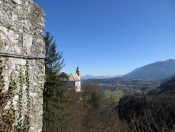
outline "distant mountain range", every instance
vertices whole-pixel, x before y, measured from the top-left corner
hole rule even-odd
[[[90,75],[86,75],[81,77],[82,80],[93,79],[105,79],[117,77],[122,77],[120,76],[96,76]]]
[[[131,72],[123,76],[122,77],[122,78],[127,79],[138,80],[136,79],[147,80],[163,80],[171,76],[175,75],[175,59],[168,59],[170,60],[156,62],[154,63],[149,64],[145,66],[138,68]]]
[[[83,77],[83,79],[99,79],[100,83],[102,81],[109,81],[126,80],[146,80],[150,81],[159,80],[163,80],[168,78],[174,75],[175,75],[175,59],[171,59],[164,61],[160,61],[146,65],[142,67],[138,68],[127,74],[122,76],[108,77],[110,76],[94,76],[88,75]]]

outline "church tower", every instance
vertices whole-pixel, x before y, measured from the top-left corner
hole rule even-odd
[[[75,88],[76,92],[81,92],[81,83],[80,72],[79,67],[77,67],[76,72],[77,76],[77,80],[75,84]]]
[[[81,80],[79,67],[77,67],[76,72],[69,75],[69,79],[68,84],[67,83],[68,88],[74,88],[76,92],[81,92]]]
[[[77,67],[76,72],[76,73],[80,78],[80,72],[79,67]]]

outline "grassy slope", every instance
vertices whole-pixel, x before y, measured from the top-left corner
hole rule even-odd
[[[119,90],[120,91],[115,91],[113,92],[109,91],[105,91],[105,95],[106,99],[115,100],[113,101],[118,102],[120,99],[121,98],[124,96],[124,92],[123,92]]]

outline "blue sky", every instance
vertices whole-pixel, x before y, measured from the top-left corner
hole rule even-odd
[[[45,11],[46,17],[46,31],[50,31],[58,45],[58,50],[63,52],[66,65],[63,70],[68,73],[74,72],[78,64],[80,68],[82,75],[90,74],[93,75],[121,75],[129,72],[136,68],[152,62],[175,58],[175,0],[50,0],[52,1],[44,0],[35,0],[38,4]]]

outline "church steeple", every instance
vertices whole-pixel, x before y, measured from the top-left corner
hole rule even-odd
[[[77,75],[80,76],[80,72],[79,67],[77,67],[76,72]]]

